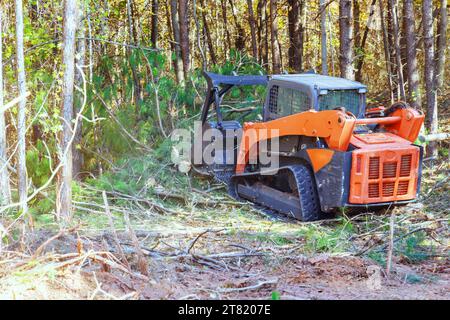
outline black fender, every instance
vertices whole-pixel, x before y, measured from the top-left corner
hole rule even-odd
[[[348,199],[350,184],[350,177],[352,156],[352,152],[344,152],[334,151],[331,160],[324,166],[317,171],[313,170],[313,164],[307,152],[308,149],[302,149],[291,156],[280,159],[280,167],[288,163],[302,163],[307,164],[314,174],[315,181],[320,202],[321,210],[325,212],[329,212],[336,208],[343,207],[346,205]]]

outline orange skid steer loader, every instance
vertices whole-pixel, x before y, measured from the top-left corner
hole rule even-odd
[[[313,73],[265,76],[226,76],[210,73],[204,73],[208,84],[208,90],[202,111],[200,139],[200,151],[204,153],[207,145],[219,138],[213,137],[208,141],[204,141],[204,134],[208,129],[221,133],[224,140],[220,150],[214,150],[212,162],[201,161],[193,164],[196,171],[213,176],[227,183],[230,194],[239,199],[243,199],[304,221],[318,220],[322,213],[345,207],[370,207],[403,204],[414,201],[419,193],[423,152],[421,147],[414,144],[424,120],[424,115],[403,102],[396,103],[389,107],[366,108],[366,85],[340,78],[318,75]],[[224,96],[234,86],[262,85],[267,87],[267,94],[263,108],[260,122],[243,122],[225,119],[220,105]],[[277,157],[277,167],[269,166],[261,160],[261,149],[272,157]]]

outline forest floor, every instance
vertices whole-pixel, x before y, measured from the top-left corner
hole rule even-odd
[[[450,268],[448,245],[448,216],[450,212],[449,155],[444,153],[438,161],[424,161],[421,197],[418,203],[376,212],[339,213],[332,219],[309,223],[303,223],[280,216],[269,216],[246,203],[239,203],[226,195],[224,186],[209,180],[185,176],[169,165],[164,165],[152,156],[129,159],[116,166],[110,174],[97,181],[80,184],[74,190],[75,215],[73,228],[61,232],[50,213],[35,213],[35,229],[22,239],[19,225],[3,237],[5,241],[0,249],[0,299],[450,299]],[[391,273],[385,272],[389,249],[391,221],[394,229]],[[17,217],[5,216],[0,221],[3,226],[11,226]]]
[[[303,223],[280,217],[270,217],[246,204],[237,203],[226,196],[220,185],[206,185],[204,191],[193,187],[190,197],[186,194],[178,194],[156,187],[158,200],[149,198],[141,199],[139,195],[128,196],[118,192],[107,192],[108,205],[94,200],[94,189],[90,193],[90,199],[74,202],[85,211],[74,216],[79,225],[61,234],[52,223],[38,227],[21,242],[13,241],[3,251],[0,260],[0,298],[7,299],[308,299],[450,299],[450,264],[448,258],[448,222],[449,204],[448,161],[425,169],[421,203],[376,213],[366,212],[355,215],[338,214],[334,219],[311,223]],[[385,273],[391,213],[395,221],[393,258],[390,276]],[[130,216],[131,221],[128,225],[124,216]],[[114,220],[112,229],[109,217]]]

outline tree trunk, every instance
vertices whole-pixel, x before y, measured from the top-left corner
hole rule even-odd
[[[181,56],[180,37],[180,26],[178,16],[177,0],[171,0],[170,3],[171,12],[172,28],[174,40],[175,55],[176,77],[178,83],[184,83],[185,79],[183,71],[183,65]]]
[[[75,129],[75,134],[73,142],[72,150],[73,154],[73,165],[72,174],[75,180],[81,180],[80,174],[83,163],[83,155],[81,151],[82,133],[82,121],[80,120],[77,127]],[[85,25],[83,21],[83,13],[86,11],[84,7],[85,5],[82,0],[80,3],[79,17],[78,18],[79,38],[77,42],[77,52],[76,63],[80,69],[85,65],[86,53],[86,45],[85,34],[86,30]],[[75,82],[79,88],[83,88],[83,76],[81,72],[76,67],[75,74]],[[74,111],[75,117],[80,111],[82,102],[82,98],[79,94],[74,107]]]
[[[276,0],[270,0],[270,20],[271,26],[270,30],[271,30],[272,53],[272,74],[279,74],[281,71],[281,65],[280,48],[278,40],[277,9],[277,4]]]
[[[0,205],[6,205],[10,203],[11,194],[10,193],[9,175],[7,163],[8,158],[7,151],[7,145],[5,119],[4,112],[0,111]],[[3,80],[3,65],[2,63],[3,59],[2,34],[3,10],[0,6],[0,110],[3,108],[4,102],[4,96],[3,92],[4,87]]]
[[[321,22],[320,21],[321,37],[321,56],[322,74],[324,75],[328,75],[328,71],[327,46],[327,42],[326,21],[326,13],[325,0],[320,0]]]
[[[354,43],[354,56],[355,60],[357,60],[359,55],[360,55],[361,42],[360,23],[360,0],[352,0],[353,2],[353,23]]]
[[[394,100],[401,100],[399,86],[398,70],[398,66],[396,61],[395,46],[394,34],[393,27],[393,21],[391,1],[387,0],[387,37],[389,53],[390,58],[391,74],[392,87],[393,91]]]
[[[382,31],[383,39],[383,44],[385,59],[386,66],[387,82],[390,95],[391,103],[394,103],[394,95],[392,79],[392,74],[390,53],[388,35],[385,22],[383,11],[383,0],[379,0],[380,15],[380,19]]]
[[[70,224],[72,213],[72,190],[71,186],[72,180],[72,147],[71,143],[73,130],[72,126],[74,93],[75,67],[75,46],[77,14],[77,0],[65,0],[64,17],[63,54],[62,61],[64,68],[62,99],[63,103],[62,110],[63,119],[62,124],[63,129],[60,144],[61,155],[60,160],[63,166],[60,172],[59,182],[57,194],[57,214],[63,226]]]
[[[249,21],[250,29],[251,33],[252,51],[252,52],[254,59],[258,59],[258,51],[256,35],[256,23],[253,8],[253,4],[252,0],[247,0],[248,9]]]
[[[179,18],[180,30],[180,42],[181,52],[183,64],[183,70],[185,79],[186,79],[190,70],[190,53],[189,34],[189,30],[188,7],[188,0],[179,0],[178,3]]]
[[[128,47],[128,57],[130,65],[132,72],[133,81],[134,85],[134,100],[136,112],[136,116],[140,114],[141,91],[140,84],[140,80],[136,65],[132,63],[131,57],[133,54],[133,49]],[[137,39],[134,28],[133,19],[132,4],[132,0],[127,0],[126,4],[127,8],[128,25],[129,33],[129,41],[131,45],[137,45]]]
[[[225,34],[226,36],[224,49],[225,51],[225,58],[227,58],[231,47],[231,38],[229,30],[228,22],[227,9],[227,5],[226,0],[221,0],[222,15],[223,25],[225,30]]]
[[[422,9],[424,54],[424,73],[427,110],[427,128],[431,134],[437,133],[438,129],[438,115],[436,93],[434,82],[435,81],[434,77],[435,67],[434,46],[433,31],[432,0],[423,0]],[[427,152],[428,156],[437,156],[437,146],[435,142],[430,142],[427,147]]]
[[[151,23],[151,43],[154,48],[158,47],[157,46],[158,39],[159,33],[158,23],[159,5],[159,0],[152,0],[152,4]]]
[[[19,102],[18,111],[18,148],[17,152],[18,156],[18,165],[17,169],[18,175],[18,186],[19,198],[21,205],[22,214],[28,214],[27,193],[27,180],[26,157],[26,99],[24,98]],[[23,12],[22,0],[15,0],[16,26],[16,45],[17,67],[19,95],[23,97],[26,93],[26,79],[24,53],[24,35]]]
[[[351,80],[354,80],[354,70],[352,66],[353,58],[352,23],[352,4],[351,0],[339,0],[339,18],[340,40],[340,67],[341,77]]]
[[[398,4],[396,0],[390,0],[390,5],[392,21],[393,32],[394,40],[395,54],[397,66],[398,78],[398,82],[400,93],[400,97],[402,100],[406,100],[406,97],[404,87],[403,71],[402,60],[399,31],[398,22]]]
[[[375,12],[375,10],[376,0],[372,0],[368,19],[364,32],[363,36],[361,41],[357,40],[358,45],[354,44],[357,48],[356,53],[356,59],[355,57],[356,63],[356,71],[355,80],[361,82],[362,80],[362,69],[364,61],[365,55],[365,47],[369,31],[369,26],[371,22],[371,20]]]
[[[211,60],[213,65],[217,65],[217,59],[215,50],[209,26],[206,15],[206,11],[205,7],[204,2],[205,1],[201,0],[202,14],[202,18],[208,46],[208,48]]]
[[[199,50],[202,63],[202,70],[205,71],[207,70],[207,61],[205,53],[205,48],[204,44],[201,40],[201,34],[202,32],[204,36],[204,25],[201,29],[199,18],[198,20],[197,13],[198,7],[196,1],[197,0],[193,0],[193,18],[196,28],[196,32],[197,46]],[[193,50],[193,55],[195,58],[195,53]],[[163,132],[165,136],[165,134],[161,126],[162,133]]]
[[[442,88],[444,80],[444,75],[446,54],[447,44],[447,27],[448,23],[447,8],[447,0],[440,0],[440,16],[437,33],[438,32],[436,44],[436,68],[435,72],[436,90],[440,90]]]
[[[303,47],[302,34],[302,19],[301,12],[302,14],[303,1],[295,0],[289,0],[288,3],[289,6],[288,11],[288,18],[289,40],[288,58],[289,68],[297,73],[301,72],[302,66]]]
[[[413,0],[405,0],[403,5],[404,15],[404,32],[406,43],[406,51],[407,69],[406,67],[408,86],[408,96],[409,102],[411,106],[417,109],[421,108],[421,100],[419,86],[419,78],[417,58],[416,51],[416,36],[415,25],[414,2]]]
[[[264,52],[263,39],[263,30],[265,19],[265,10],[266,0],[259,0],[257,6],[258,27],[257,37],[259,38],[257,39],[258,45],[258,51],[259,55],[258,60],[259,64],[263,65],[263,56]]]
[[[237,36],[235,40],[235,48],[239,51],[243,51],[245,48],[245,31],[241,24],[239,22],[237,15],[235,6],[233,0],[229,0],[229,1],[232,11],[233,18],[237,32]]]

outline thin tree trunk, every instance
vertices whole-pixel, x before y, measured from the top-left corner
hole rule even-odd
[[[247,0],[248,9],[249,21],[250,29],[251,33],[252,51],[252,52],[254,59],[258,59],[258,51],[256,33],[256,24],[253,7],[253,3],[252,0]]]
[[[89,82],[92,82],[93,78],[94,57],[93,50],[92,30],[91,19],[91,12],[88,4],[86,7],[87,18],[88,28],[89,39],[90,37],[89,44]]]
[[[419,78],[417,58],[416,51],[416,36],[415,25],[414,2],[413,0],[405,0],[403,5],[404,15],[404,32],[406,43],[407,78],[408,84],[408,96],[409,102],[411,106],[417,109],[421,108],[421,100],[419,86]]]
[[[0,111],[0,205],[6,205],[10,203],[11,194],[10,193],[9,175],[7,163],[8,158],[7,153],[7,142],[6,135],[5,116],[4,112]],[[4,103],[4,96],[3,92],[4,87],[3,80],[3,63],[2,65],[3,58],[2,35],[3,9],[0,5],[0,110],[2,110]],[[0,238],[0,242],[2,241]]]
[[[386,27],[385,22],[383,11],[383,0],[379,0],[380,16],[381,25],[383,37],[383,45],[385,57],[386,68],[387,78],[387,82],[389,90],[391,102],[391,104],[394,103],[394,95],[392,79],[392,74],[390,53],[388,35]]]
[[[222,16],[223,24],[225,31],[226,36],[224,50],[225,48],[225,58],[227,58],[231,47],[231,38],[229,30],[227,12],[227,5],[226,0],[221,0]]]
[[[375,11],[376,0],[372,0],[368,19],[364,32],[363,36],[361,41],[358,41],[357,51],[356,59],[355,57],[356,63],[356,71],[355,80],[358,81],[362,82],[362,69],[365,57],[365,47],[369,31],[369,27],[371,23],[373,15],[374,15]]]
[[[438,116],[436,92],[434,75],[435,71],[434,43],[433,30],[432,0],[423,0],[422,9],[424,48],[424,73],[427,110],[427,128],[431,134],[438,133]],[[430,142],[427,147],[427,152],[428,156],[437,156],[437,147],[436,142]]]
[[[333,44],[334,43],[333,38],[333,34],[332,25],[333,25],[331,12],[328,9],[328,28],[329,40],[331,59],[331,75],[334,76],[336,75],[335,68],[335,50]]]
[[[172,28],[174,40],[175,56],[176,74],[177,82],[184,84],[185,80],[183,69],[183,65],[181,56],[180,37],[180,29],[178,15],[177,0],[171,0],[170,2],[171,12]]]
[[[321,54],[322,74],[324,75],[328,75],[328,66],[327,61],[328,63],[327,54],[327,42],[326,21],[326,15],[325,0],[320,0],[321,22],[320,21],[321,37]]]
[[[389,0],[390,2],[391,15],[392,19],[392,23],[394,39],[395,54],[397,66],[398,78],[398,83],[400,91],[400,97],[402,100],[406,100],[404,85],[402,58],[401,52],[399,31],[398,22],[398,6],[397,1],[393,0]]]
[[[277,8],[277,4],[276,0],[270,0],[270,13],[271,31],[272,53],[272,72],[275,74],[279,74],[281,71],[281,67],[280,46],[278,40],[278,29]]]
[[[18,190],[22,214],[28,214],[27,193],[27,179],[26,154],[26,97],[19,102],[18,111],[18,166],[17,170],[18,174]],[[16,26],[16,45],[17,67],[19,95],[23,97],[26,93],[26,79],[24,53],[24,35],[23,12],[23,7],[22,0],[15,0]]]
[[[62,122],[63,130],[60,145],[61,155],[60,159],[64,165],[60,172],[57,201],[57,214],[63,226],[70,223],[72,215],[72,190],[71,186],[72,180],[72,146],[70,145],[73,131],[72,125],[73,113],[74,91],[75,69],[75,56],[77,9],[77,0],[65,0],[64,17],[63,55],[62,60],[64,67],[63,87],[62,98],[63,102],[62,113],[63,118]]]
[[[206,72],[207,66],[207,60],[205,54],[205,48],[201,40],[201,31],[200,22],[197,16],[197,7],[196,0],[193,0],[193,19],[195,23],[196,29],[196,31],[197,45],[200,52],[201,59],[202,63],[202,70]],[[203,29],[203,34],[204,32],[204,26]],[[193,55],[195,56],[195,52]]]
[[[205,32],[208,46],[208,48],[211,59],[213,65],[217,65],[217,59],[214,46],[213,43],[212,38],[207,19],[206,14],[206,9],[203,0],[200,1],[201,6],[202,18]]]
[[[238,51],[243,51],[245,48],[245,31],[241,24],[239,22],[236,11],[236,8],[234,4],[233,0],[229,0],[230,5],[232,10],[232,14],[235,25],[237,32],[237,36],[235,40],[235,46]]]
[[[266,3],[264,12],[265,22],[265,26],[264,31],[265,29],[264,38],[264,54],[263,58],[264,64],[268,70],[269,68],[269,46],[270,30],[269,32],[270,18],[269,9],[266,0]]]
[[[302,66],[303,44],[301,32],[302,32],[302,17],[301,15],[302,11],[303,1],[295,0],[288,0],[288,19],[289,39],[288,60],[289,68],[295,72],[301,72]]]
[[[151,40],[152,46],[156,48],[157,46],[158,39],[159,35],[158,21],[159,7],[159,0],[152,0],[151,24]]]
[[[77,128],[75,128],[75,134],[72,148],[73,156],[73,168],[72,173],[75,180],[79,180],[82,178],[79,176],[83,163],[83,155],[81,151],[82,133],[82,121],[79,121]],[[86,30],[83,18],[83,15],[86,11],[84,7],[86,5],[81,0],[78,20],[79,30],[79,38],[77,42],[77,52],[76,63],[80,69],[85,65],[86,53],[86,45],[85,34]],[[79,88],[83,88],[83,77],[80,71],[77,68],[75,71],[75,82]],[[74,106],[74,114],[77,115],[80,111],[81,101],[82,99],[77,94],[78,98]]]
[[[181,52],[183,64],[183,70],[185,79],[186,79],[190,70],[190,55],[189,32],[188,8],[188,0],[179,0],[178,3],[179,18],[180,32],[180,42]]]
[[[391,71],[392,71],[391,75],[394,100],[401,100],[399,87],[398,66],[396,61],[395,44],[393,26],[393,21],[391,1],[387,0],[387,35],[388,45],[390,60]]]
[[[444,80],[445,62],[446,57],[447,41],[447,27],[448,23],[447,8],[447,0],[440,0],[440,16],[437,33],[438,32],[436,44],[436,68],[435,72],[436,90],[440,90],[442,88]]]
[[[353,43],[352,39],[353,35],[352,26],[352,5],[351,0],[339,0],[339,12],[340,44],[340,67],[341,77],[351,80],[355,79],[354,78],[354,70],[352,65],[353,59]]]
[[[139,75],[135,64],[133,64],[131,58],[133,54],[133,49],[129,47],[128,50],[128,57],[130,65],[132,72],[133,81],[134,85],[134,99],[136,114],[139,115],[140,113],[141,91]],[[138,45],[133,22],[132,4],[132,0],[127,0],[126,4],[127,8],[128,25],[129,33],[129,38],[130,44],[134,45]]]
[[[259,64],[263,65],[263,55],[264,51],[263,40],[263,29],[265,16],[264,18],[266,0],[259,0],[258,3],[257,7],[258,25],[258,30],[257,34],[258,38],[258,51],[259,55],[258,60]]]
[[[354,43],[354,55],[356,61],[360,53],[361,43],[360,22],[360,0],[352,0],[353,2],[353,23]]]

